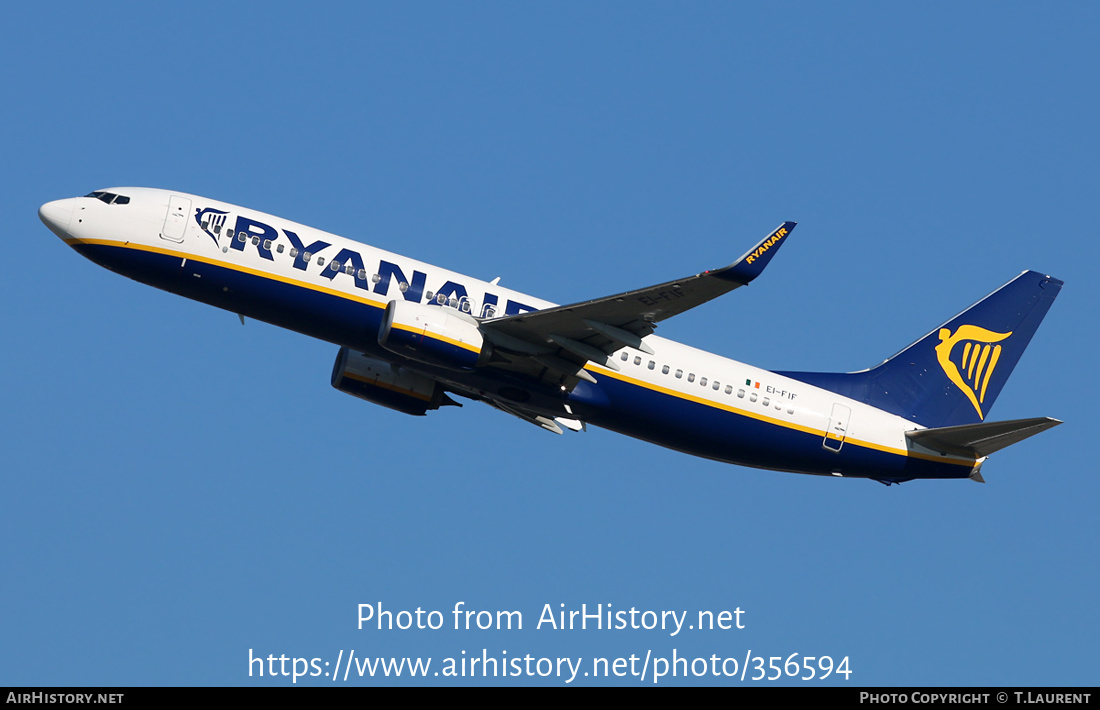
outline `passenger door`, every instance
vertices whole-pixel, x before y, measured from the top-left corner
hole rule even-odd
[[[171,195],[169,205],[164,224],[161,233],[163,239],[179,243],[183,241],[186,227],[191,208],[191,201],[187,198]]]

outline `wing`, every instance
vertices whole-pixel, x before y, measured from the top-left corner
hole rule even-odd
[[[590,361],[618,371],[618,366],[608,355],[624,347],[631,347],[652,355],[652,351],[641,339],[653,332],[657,322],[676,315],[749,283],[760,274],[797,223],[785,222],[734,263],[726,267],[645,288],[584,302],[482,321],[481,327],[499,355],[494,365],[525,372],[548,382],[559,382],[570,389],[579,380],[596,381],[583,367]]]

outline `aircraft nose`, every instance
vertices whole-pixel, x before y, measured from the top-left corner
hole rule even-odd
[[[40,207],[38,213],[41,220],[48,228],[58,236],[64,238],[68,237],[68,229],[73,207],[71,199],[63,199],[46,203]]]

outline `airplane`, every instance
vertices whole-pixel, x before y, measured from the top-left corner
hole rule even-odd
[[[38,216],[49,229],[90,261],[137,281],[236,313],[333,343],[338,349],[330,381],[337,390],[406,414],[419,415],[458,403],[451,395],[481,402],[552,432],[582,431],[590,424],[693,455],[742,466],[824,476],[870,479],[888,485],[919,479],[983,479],[981,469],[989,454],[1061,423],[1048,417],[993,422],[985,417],[1064,282],[1028,270],[874,368],[848,373],[769,371],[655,336],[658,323],[754,281],[790,237],[796,223],[784,222],[732,264],[649,287],[560,306],[501,286],[498,279],[486,282],[257,211],[181,192],[126,186],[42,204]]]

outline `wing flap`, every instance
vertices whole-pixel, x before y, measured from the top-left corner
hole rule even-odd
[[[585,430],[585,423],[581,420],[564,417],[548,417],[515,405],[495,400],[485,399],[484,401],[495,408],[535,425],[543,429],[559,435],[563,434],[563,426],[571,431],[578,432]]]

